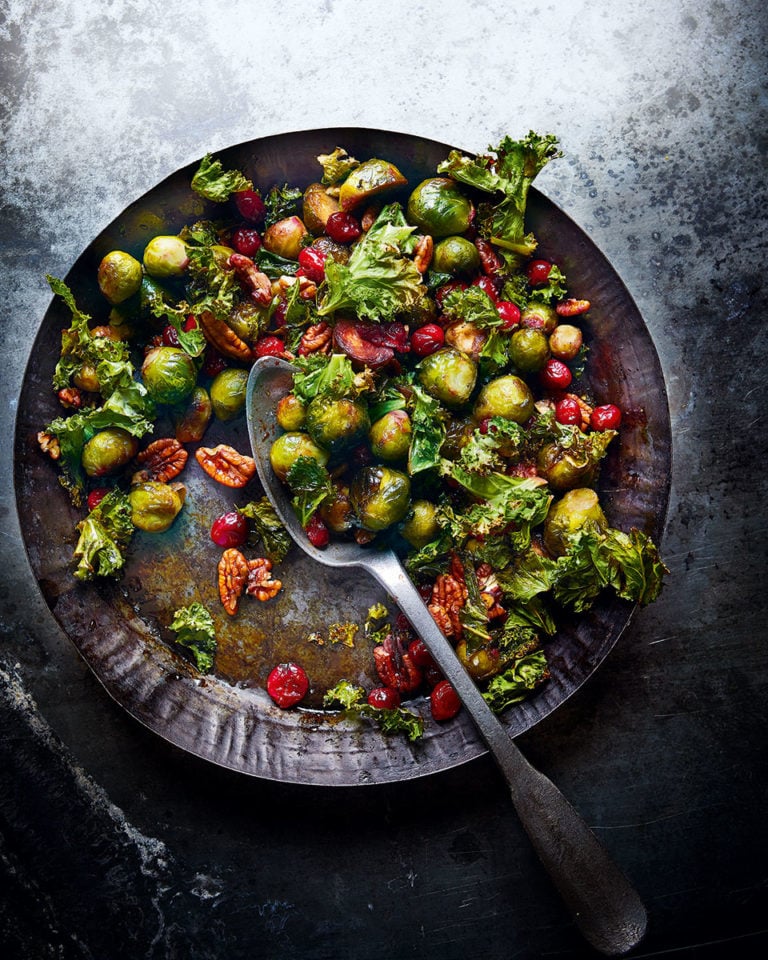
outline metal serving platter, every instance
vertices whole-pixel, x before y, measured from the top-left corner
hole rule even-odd
[[[327,635],[330,623],[352,621],[362,626],[371,603],[388,600],[371,580],[319,566],[294,547],[278,571],[284,590],[266,605],[246,597],[236,618],[226,616],[217,596],[216,568],[221,552],[209,538],[210,522],[221,513],[262,495],[256,479],[239,493],[215,483],[202,472],[192,454],[181,478],[189,491],[184,509],[167,534],[137,534],[122,577],[84,585],[73,579],[71,561],[77,523],[82,517],[58,482],[58,469],[38,448],[36,432],[62,412],[50,383],[70,313],[57,299],[50,304],[33,344],[19,400],[14,451],[17,506],[32,572],[52,613],[107,692],[135,719],[178,748],[235,771],[279,781],[320,785],[376,784],[428,775],[471,760],[486,752],[469,719],[462,714],[448,724],[426,723],[425,737],[414,745],[321,709],[322,692],[341,677],[376,686],[370,646],[360,634],[354,646],[314,643],[309,634]],[[548,199],[532,189],[527,222],[538,238],[540,254],[556,261],[568,277],[570,295],[589,299],[593,305],[582,325],[590,350],[587,375],[597,400],[617,403],[625,413],[620,442],[613,444],[601,474],[601,495],[610,523],[627,530],[634,525],[660,541],[669,497],[671,441],[666,391],[656,351],[640,313],[617,273],[585,233]],[[329,128],[272,136],[236,145],[217,154],[226,167],[244,170],[261,189],[288,182],[302,187],[320,178],[316,156],[341,145],[359,159],[378,156],[395,162],[413,186],[432,174],[451,147],[428,139],[373,129]],[[174,232],[202,216],[221,217],[221,209],[200,199],[188,186],[197,162],[173,174],[127,208],[83,252],[66,277],[80,307],[100,324],[109,312],[96,284],[97,263],[113,248],[139,257],[151,236]],[[567,620],[547,646],[552,677],[533,697],[507,711],[503,719],[513,736],[528,730],[572,695],[602,663],[633,615],[633,605],[607,597],[584,616]],[[214,674],[201,677],[175,644],[168,627],[175,609],[196,599],[205,603],[214,616],[219,647]],[[300,661],[312,683],[307,707],[285,711],[276,707],[263,689],[270,669],[283,659]],[[244,453],[250,452],[245,417],[230,424],[212,424],[202,442],[209,447],[224,441]],[[427,701],[417,699],[408,704],[428,716]]]

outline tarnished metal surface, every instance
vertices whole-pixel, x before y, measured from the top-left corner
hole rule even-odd
[[[161,737],[205,759],[245,773],[284,781],[323,784],[383,782],[427,774],[465,762],[484,751],[468,719],[462,717],[444,726],[429,725],[424,740],[413,746],[314,709],[281,712],[262,690],[267,672],[282,659],[302,661],[312,680],[312,707],[328,684],[342,676],[372,680],[370,651],[362,640],[352,649],[339,645],[321,647],[306,640],[308,633],[345,619],[361,623],[379,593],[374,584],[318,567],[294,550],[279,570],[285,586],[279,597],[265,605],[245,599],[236,618],[227,618],[217,601],[216,566],[220,553],[207,536],[212,519],[222,511],[261,494],[255,481],[238,494],[212,483],[191,456],[182,478],[190,491],[183,512],[168,534],[136,537],[124,576],[116,584],[76,585],[70,567],[77,513],[56,481],[56,468],[36,449],[35,432],[60,412],[49,383],[59,352],[60,331],[70,323],[66,310],[54,302],[46,314],[34,345],[19,404],[15,446],[17,499],[31,566],[50,609],[106,689],[125,709]],[[529,221],[540,242],[540,252],[558,262],[568,276],[570,293],[594,303],[583,326],[590,349],[590,378],[598,399],[614,402],[627,412],[620,441],[611,452],[603,470],[602,491],[610,521],[623,529],[635,525],[660,540],[669,494],[671,447],[666,392],[654,346],[637,309],[616,273],[584,233],[550,202],[534,191],[529,203]],[[381,155],[397,163],[412,185],[431,173],[450,147],[429,140],[381,131],[347,128],[300,132],[243,143],[219,154],[225,165],[244,169],[262,188],[284,181],[305,185],[317,177],[316,155],[342,143],[358,157]],[[105,253],[117,247],[139,256],[152,234],[175,231],[207,210],[189,188],[191,166],[174,174],[131,206],[85,250],[66,279],[82,307],[97,318],[106,312],[95,283],[96,265]],[[528,729],[571,695],[598,667],[625,627],[633,610],[629,604],[607,599],[586,616],[569,622],[547,646],[553,677],[532,699],[508,711],[504,719],[513,735]],[[202,679],[173,648],[168,628],[174,609],[195,599],[205,602],[216,618],[219,651],[215,674]],[[249,447],[244,422],[210,428],[205,445],[225,440],[245,453]]]

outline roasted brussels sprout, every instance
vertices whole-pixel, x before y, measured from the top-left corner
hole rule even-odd
[[[144,268],[150,276],[158,278],[180,277],[184,274],[189,264],[189,258],[186,245],[178,236],[157,236],[148,243],[143,254],[143,260]]]
[[[554,308],[547,304],[543,303],[532,303],[526,309],[522,311],[520,318],[520,327],[539,330],[548,335],[554,330],[558,323],[558,317]]]
[[[148,481],[132,486],[129,495],[133,523],[137,528],[147,532],[156,533],[163,532],[169,528],[182,508],[186,495],[186,489],[182,483],[169,484],[156,481]]]
[[[281,398],[276,407],[276,417],[278,425],[284,430],[289,431],[296,431],[300,430],[304,427],[306,419],[306,407],[303,401],[294,394],[290,393]]]
[[[309,404],[306,413],[306,429],[314,442],[332,454],[338,454],[350,448],[365,438],[370,427],[370,422],[367,407],[362,401],[344,397],[337,399],[317,395]]]
[[[565,493],[560,500],[553,503],[549,510],[544,526],[544,544],[553,556],[560,556],[566,553],[571,538],[589,523],[593,524],[599,529],[607,529],[607,521],[599,502],[597,494],[592,488],[575,488]]]
[[[314,458],[322,467],[327,464],[329,457],[328,451],[318,446],[307,433],[299,431],[288,431],[277,438],[270,449],[270,461],[273,471],[283,482],[291,468],[297,459],[302,456]]]
[[[439,350],[423,359],[417,367],[419,382],[430,395],[451,407],[461,405],[468,400],[474,388],[477,376],[477,366],[472,359],[454,348],[447,347]]]
[[[471,438],[476,430],[477,424],[469,417],[448,419],[445,430],[445,438],[440,450],[441,457],[451,460],[456,460],[460,457],[461,451]]]
[[[245,301],[236,305],[230,313],[227,319],[227,323],[240,339],[248,342],[257,340],[263,324],[265,324],[266,309],[260,307],[252,302]]]
[[[406,185],[407,181],[398,168],[388,161],[373,158],[362,163],[351,171],[340,187],[339,196],[339,203],[342,210],[347,211],[356,207],[383,192],[392,188]]]
[[[207,390],[201,386],[196,386],[184,406],[176,409],[174,418],[175,432],[176,439],[183,443],[197,442],[202,439],[213,414],[213,407]]]
[[[75,372],[72,377],[73,384],[82,391],[94,393],[100,391],[100,382],[96,368],[88,362],[84,362]]]
[[[374,532],[381,531],[402,520],[407,513],[410,503],[410,481],[407,475],[397,470],[381,465],[370,465],[362,468],[355,476],[350,486],[350,499],[359,524],[365,529]]]
[[[486,649],[481,649],[470,654],[467,649],[466,641],[462,640],[456,645],[456,653],[460,661],[470,675],[477,681],[488,679],[499,672],[499,657]]]
[[[407,204],[407,217],[409,222],[415,224],[423,231],[437,238],[461,234],[467,230],[473,218],[473,204],[461,191],[457,183],[449,178],[433,177],[423,181],[412,191]]]
[[[337,483],[333,485],[333,494],[324,501],[319,510],[321,518],[330,531],[339,534],[346,532],[351,529],[354,521],[354,513],[349,494],[349,488],[343,484]]]
[[[303,221],[297,216],[291,216],[275,223],[268,227],[263,236],[263,245],[266,250],[287,259],[296,260],[303,245],[304,238],[309,234]]]
[[[430,501],[420,499],[413,502],[411,511],[401,526],[401,535],[412,546],[418,549],[429,543],[437,537],[440,531],[437,521],[437,507]]]
[[[478,362],[483,348],[488,338],[486,331],[481,329],[469,321],[459,321],[452,324],[445,329],[445,340],[446,344],[455,348]]]
[[[138,442],[136,438],[126,431],[120,428],[107,428],[95,434],[84,446],[81,457],[82,466],[86,474],[91,477],[101,477],[112,473],[129,463],[138,452]]]
[[[581,331],[578,327],[568,324],[559,324],[552,332],[549,337],[549,348],[552,355],[558,359],[565,361],[574,359],[582,348],[583,336]]]
[[[141,368],[141,378],[151,398],[156,402],[166,404],[177,404],[187,399],[195,388],[197,372],[194,361],[184,350],[175,347],[161,346],[152,349],[147,353]]]
[[[510,374],[492,380],[483,386],[474,404],[473,415],[477,422],[490,417],[503,417],[518,423],[524,423],[532,414],[534,407],[534,399],[531,390],[523,380],[516,376]]]
[[[516,368],[522,372],[535,372],[542,369],[550,355],[547,336],[542,330],[531,328],[520,328],[513,333],[509,343],[509,353],[510,359]]]
[[[470,273],[480,268],[480,258],[477,248],[471,241],[459,236],[450,236],[441,240],[435,245],[431,267],[436,272],[457,275]]]
[[[234,419],[244,410],[248,377],[248,370],[234,367],[228,367],[218,373],[213,380],[210,387],[210,397],[213,411],[218,420],[225,422]]]
[[[406,457],[410,448],[412,429],[410,417],[404,409],[389,411],[372,424],[369,433],[369,440],[373,454],[378,459],[389,461],[396,461]]]
[[[328,218],[331,214],[340,210],[339,202],[327,192],[326,187],[320,183],[312,183],[306,188],[303,198],[303,221],[310,232],[317,234],[324,232]]]
[[[537,470],[540,476],[544,477],[552,488],[557,491],[567,490],[594,482],[598,462],[585,451],[576,451],[572,448],[565,448],[556,443],[550,443],[543,446],[539,452],[537,459]]]
[[[97,282],[102,293],[111,304],[120,304],[138,292],[141,286],[143,273],[141,264],[131,255],[122,251],[112,251],[102,259],[97,270]]]

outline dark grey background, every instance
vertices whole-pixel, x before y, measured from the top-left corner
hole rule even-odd
[[[281,958],[573,958],[589,956],[520,831],[491,762],[484,759],[433,778],[390,787],[324,791],[247,780],[181,755],[135,724],[109,700],[56,626],[32,582],[16,520],[10,449],[16,403],[33,336],[51,298],[43,275],[64,275],[84,247],[121,209],[175,169],[231,143],[294,129],[348,124],[402,130],[480,151],[503,134],[551,130],[559,135],[567,157],[548,167],[536,183],[589,233],[621,273],[654,336],[667,382],[674,440],[672,495],[663,553],[672,573],[661,601],[639,615],[597,675],[557,713],[519,740],[527,755],[563,789],[636,884],[648,907],[651,927],[636,956],[753,957],[768,947],[766,859],[765,359],[765,13],[761,0],[722,2],[379,3],[363,0],[151,4],[146,1],[0,2],[2,250],[2,384],[0,724],[0,954],[10,958]]]

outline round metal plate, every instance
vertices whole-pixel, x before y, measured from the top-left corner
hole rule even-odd
[[[217,514],[262,495],[255,481],[238,494],[209,480],[191,455],[182,478],[189,491],[184,509],[168,534],[136,536],[123,577],[117,581],[77,584],[70,571],[76,524],[82,518],[57,481],[57,467],[39,451],[35,434],[61,412],[50,383],[69,315],[64,305],[54,301],[45,315],[31,352],[18,407],[15,443],[15,483],[22,530],[32,570],[52,613],[109,694],[134,718],[181,749],[242,773],[288,782],[327,785],[379,783],[426,775],[471,760],[486,750],[466,715],[444,725],[427,723],[424,739],[414,745],[318,709],[324,689],[342,677],[375,685],[368,643],[317,645],[308,634],[327,635],[330,623],[350,621],[363,625],[370,604],[385,599],[372,581],[319,566],[294,548],[279,571],[285,590],[271,603],[244,602],[235,618],[226,617],[217,598],[216,568],[221,551],[209,540],[210,523]],[[528,223],[538,238],[540,254],[556,261],[567,275],[570,295],[589,299],[593,305],[582,325],[589,348],[589,381],[597,398],[618,404],[625,413],[620,442],[614,444],[602,470],[601,494],[610,522],[624,530],[634,526],[660,540],[669,496],[671,441],[666,392],[657,354],[639,311],[615,271],[589,238],[557,207],[533,189],[529,200]],[[304,186],[318,178],[317,156],[341,145],[360,159],[378,155],[395,162],[413,186],[432,173],[451,147],[434,141],[380,130],[333,128],[279,135],[239,144],[217,154],[226,167],[242,169],[263,189],[286,182]],[[220,215],[188,187],[195,164],[173,174],[126,209],[81,255],[66,278],[81,308],[101,323],[107,312],[95,281],[98,262],[110,249],[123,249],[139,257],[152,235],[175,232],[198,217]],[[604,660],[634,612],[630,604],[607,597],[585,616],[568,620],[547,647],[552,677],[532,698],[506,712],[504,721],[513,737],[529,729],[577,690]],[[215,616],[219,648],[214,675],[201,677],[175,647],[168,627],[175,609],[196,599],[205,603]],[[308,708],[281,711],[263,690],[270,667],[288,658],[303,663],[313,684]],[[244,419],[210,427],[203,443],[227,442],[246,454],[250,448]],[[424,700],[410,704],[427,715]]]

